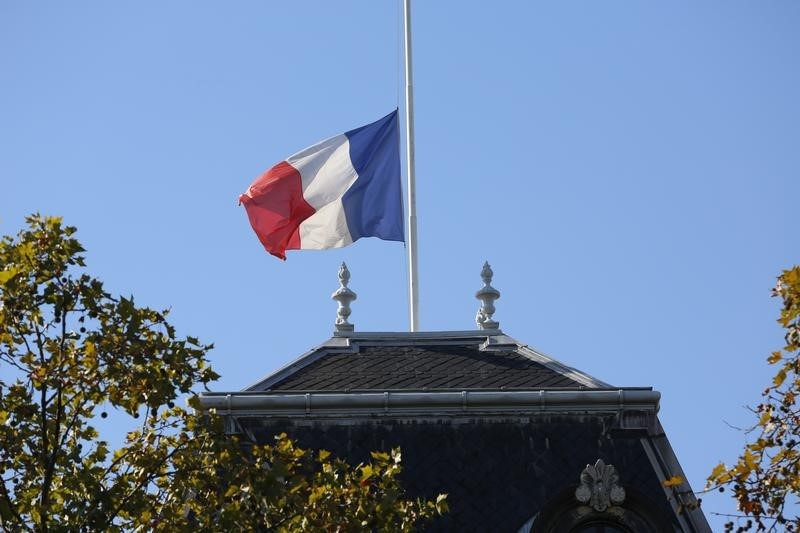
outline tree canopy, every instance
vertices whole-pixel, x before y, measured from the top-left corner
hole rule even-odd
[[[748,530],[755,526],[759,530],[779,530],[800,531],[800,427],[800,406],[797,401],[800,396],[800,265],[781,273],[772,295],[783,300],[778,323],[786,330],[784,347],[770,354],[766,361],[777,369],[773,380],[763,392],[762,401],[754,410],[758,419],[750,432],[758,437],[746,446],[734,465],[717,464],[708,478],[708,488],[731,489],[743,516],[737,521],[739,530]],[[732,521],[725,526],[729,532],[736,526]]]
[[[132,297],[111,296],[101,281],[86,272],[82,246],[74,236],[76,228],[63,225],[61,219],[36,215],[27,218],[27,228],[0,241],[0,500],[0,529],[26,531],[183,531],[188,529],[306,531],[410,530],[419,521],[447,509],[444,495],[432,501],[405,499],[398,475],[401,470],[400,451],[374,452],[370,463],[352,466],[324,451],[301,450],[285,435],[278,435],[273,445],[242,447],[235,437],[225,435],[219,416],[198,411],[192,391],[219,378],[209,365],[206,353],[213,347],[193,337],[180,338],[167,319],[168,312],[138,306]],[[110,410],[137,419],[118,449],[112,450],[96,428],[96,416],[105,418]],[[189,409],[176,404],[183,394],[189,396]]]

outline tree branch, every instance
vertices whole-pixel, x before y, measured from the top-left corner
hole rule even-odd
[[[119,502],[117,506],[108,513],[106,520],[101,529],[105,529],[113,523],[113,521],[131,498],[141,489],[159,477],[160,477],[160,474],[146,475],[142,480],[137,482],[131,491]],[[169,461],[186,443],[178,442],[173,450],[172,450],[159,461],[152,470],[154,472],[158,472],[158,467],[159,467]]]
[[[0,484],[0,488],[2,491],[2,496],[9,509],[14,516],[17,521],[17,525],[23,528],[27,531],[33,531],[22,519],[17,510],[15,505],[8,492],[7,488],[4,483]]]

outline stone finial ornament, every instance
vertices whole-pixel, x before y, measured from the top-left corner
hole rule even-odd
[[[598,459],[594,465],[587,464],[580,476],[580,484],[575,492],[575,496],[578,501],[589,505],[598,512],[604,512],[609,506],[621,504],[625,498],[625,490],[618,484],[619,476],[614,465],[606,465],[602,459]]]
[[[500,297],[500,292],[490,285],[493,277],[493,272],[487,260],[482,268],[481,275],[484,285],[481,289],[476,292],[476,298],[481,301],[481,306],[476,315],[476,322],[479,329],[499,329],[499,323],[491,319],[495,311],[494,301]]]
[[[335,323],[336,331],[343,331],[347,332],[354,331],[354,325],[347,321],[351,313],[350,303],[357,299],[357,294],[347,287],[350,279],[350,273],[344,261],[339,268],[338,272],[338,276],[340,287],[332,294],[331,298],[338,302],[337,316]]]

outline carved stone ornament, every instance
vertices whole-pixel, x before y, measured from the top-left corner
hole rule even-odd
[[[621,504],[625,498],[625,490],[618,484],[619,476],[614,466],[605,464],[601,458],[593,465],[587,464],[580,476],[580,484],[575,493],[575,497],[579,502],[590,505],[593,509],[599,512],[605,511],[609,506]]]
[[[338,302],[337,317],[335,321],[336,331],[354,331],[354,325],[348,322],[348,318],[351,314],[350,303],[357,299],[357,294],[347,287],[350,279],[350,273],[344,261],[339,268],[338,272],[338,276],[340,287],[332,294],[331,298]]]
[[[500,297],[500,292],[490,285],[493,277],[493,272],[487,260],[482,268],[481,275],[484,285],[476,294],[476,298],[480,300],[482,304],[477,313],[476,318],[476,323],[479,329],[498,329],[500,324],[492,319],[495,310],[494,301]]]

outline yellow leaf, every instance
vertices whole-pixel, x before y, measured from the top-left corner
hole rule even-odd
[[[785,368],[782,368],[776,375],[773,379],[774,386],[776,387],[780,387],[780,385],[784,382],[787,373]]]
[[[780,449],[776,455],[772,457],[771,462],[773,464],[775,464],[781,461],[786,454],[787,450],[788,449],[782,448],[784,449]]]
[[[756,457],[751,453],[749,449],[746,449],[743,458],[745,465],[750,472],[756,468]]]
[[[712,471],[708,479],[709,482],[714,482],[723,483],[727,481],[730,477],[727,473],[728,470],[724,463],[720,462]]]
[[[0,284],[4,284],[18,273],[18,269],[14,268],[10,268],[12,269],[0,271]]]
[[[684,478],[680,476],[673,476],[668,479],[662,482],[663,486],[668,487],[672,487],[680,485],[684,482]]]
[[[228,498],[232,496],[238,492],[239,488],[237,485],[230,485],[225,493],[224,498]]]
[[[782,355],[780,351],[775,351],[767,358],[767,362],[771,364],[773,364],[777,362],[782,359]]]
[[[381,452],[373,451],[372,453],[371,451],[371,456],[377,461],[389,461],[390,457],[387,453],[383,452]]]
[[[311,493],[309,495],[309,503],[313,503],[321,499],[325,493],[325,487],[316,487],[312,489]]]
[[[363,482],[367,480],[372,477],[374,473],[373,469],[370,465],[366,465],[366,466],[361,467],[361,481]]]
[[[789,270],[785,270],[782,275],[783,281],[788,284],[795,284],[800,282],[800,269],[794,268]]]
[[[32,371],[30,375],[31,379],[36,386],[40,386],[46,377],[46,370],[43,366],[38,366]]]

